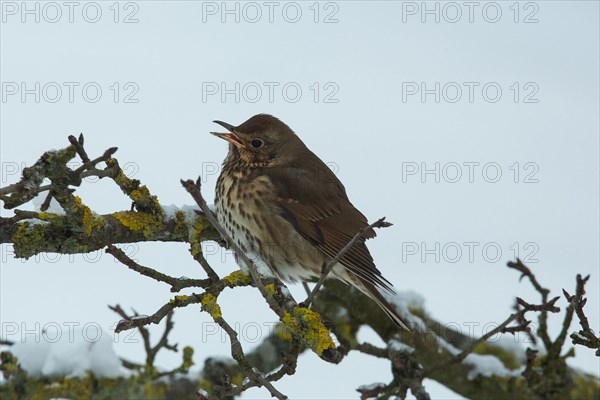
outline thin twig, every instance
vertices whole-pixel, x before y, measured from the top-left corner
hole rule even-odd
[[[478,339],[470,343],[468,347],[460,353],[451,358],[445,362],[432,367],[427,369],[424,375],[429,376],[434,372],[445,368],[451,365],[459,363],[463,361],[479,344],[484,342],[491,337],[501,332],[511,323],[517,319],[518,312],[508,317],[504,322],[494,329],[490,331],[486,334],[482,336]]]
[[[536,290],[541,294],[541,303],[543,304],[547,303],[549,291],[548,289],[542,287],[537,280],[535,276],[527,266],[517,257],[516,262],[508,262],[507,266],[520,272],[522,276],[518,279],[521,280],[525,277],[527,277]],[[552,345],[552,341],[548,334],[547,324],[548,312],[546,311],[542,311],[539,316],[539,323],[540,325],[537,333],[546,348],[550,348]]]
[[[75,170],[74,172],[78,174],[82,174],[84,171],[92,168],[96,166],[96,164],[100,163],[101,162],[105,162],[112,157],[112,155],[119,149],[116,147],[112,147],[108,149],[107,149],[102,156],[97,157],[96,159],[89,161],[89,160]]]
[[[596,349],[595,355],[600,357],[600,337],[597,337],[593,330],[591,328],[587,317],[585,314],[583,309],[588,300],[584,297],[585,293],[585,285],[590,277],[589,275],[584,278],[579,274],[577,274],[576,281],[576,290],[575,295],[571,296],[567,291],[563,289],[563,293],[570,305],[570,309],[572,309],[578,317],[579,323],[582,329],[569,335],[573,344],[578,344],[592,349]]]
[[[15,184],[12,184],[2,188],[0,188],[0,195],[4,195],[20,191],[22,189],[22,185],[19,183]],[[29,189],[29,193],[33,195],[33,194],[37,194],[47,190],[51,189],[52,185],[48,184],[49,185],[45,185]]]
[[[220,279],[218,275],[210,265],[205,258],[201,251],[193,255],[193,258],[199,263],[206,273],[208,277],[210,282],[215,282],[219,280]]]
[[[307,296],[309,296],[311,292],[311,290],[307,282],[303,281],[302,280],[302,285],[305,291]]]
[[[520,325],[516,327],[509,328],[508,325],[514,321],[523,320],[524,314],[530,311],[548,311],[556,313],[560,311],[560,308],[554,306],[554,304],[559,298],[555,298],[546,304],[538,305],[532,305],[517,297],[517,304],[523,307],[515,313],[511,315],[502,323],[494,329],[490,331],[476,340],[471,342],[468,347],[445,362],[428,369],[425,375],[429,375],[434,371],[442,369],[454,364],[462,362],[478,345],[486,341],[491,337],[499,333],[511,332],[512,333],[528,329],[527,326]]]
[[[111,254],[119,261],[132,270],[161,282],[164,282],[171,285],[171,292],[177,292],[184,288],[193,287],[207,288],[212,281],[208,279],[188,279],[176,278],[157,271],[151,268],[143,266],[137,263],[129,257],[120,249],[112,245],[108,245],[105,252]]]
[[[176,296],[176,298],[163,306],[150,316],[140,315],[129,318],[124,317],[121,321],[118,322],[114,333],[119,333],[128,330],[141,327],[152,324],[159,324],[161,320],[176,308],[186,307],[191,304],[196,304],[201,302],[202,296],[194,293],[193,294],[184,296]]]
[[[47,194],[46,198],[45,199],[40,207],[40,211],[45,212],[49,207],[52,200],[53,196],[54,195],[53,190],[50,189]]]
[[[146,360],[145,365],[136,364],[122,359],[122,365],[126,368],[136,370],[145,370],[151,374],[157,373],[156,372],[154,365],[158,353],[161,349],[165,349],[176,352],[178,351],[178,344],[170,344],[168,340],[168,336],[171,332],[174,326],[173,320],[173,310],[167,314],[165,327],[162,335],[159,341],[153,346],[151,343],[149,330],[143,326],[139,326],[138,328],[143,340],[144,347],[146,354]],[[109,306],[110,309],[119,315],[124,319],[131,320],[139,316],[139,315],[135,310],[133,316],[128,315],[118,304],[114,306]],[[170,371],[166,371],[158,373],[158,376],[165,376],[173,374],[182,369],[179,367]]]
[[[240,342],[239,341],[237,332],[221,317],[219,316],[212,319],[227,333],[230,339],[231,354],[248,378],[262,386],[264,386],[270,393],[274,397],[281,400],[287,399],[287,397],[276,389],[267,378],[264,377],[253,369],[248,362],[245,356]],[[245,390],[241,384],[237,389],[238,394]]]
[[[386,349],[378,347],[367,342],[359,343],[353,346],[352,349],[367,354],[380,358],[388,358],[388,352]]]
[[[76,136],[70,135],[68,137],[69,142],[73,145],[76,151],[82,160],[83,163],[86,163],[90,161],[90,160],[83,146],[84,142],[84,137],[82,133],[81,132],[78,139],[74,137]]]
[[[429,375],[434,371],[442,369],[454,364],[462,362],[478,345],[486,341],[491,337],[499,333],[513,333],[522,331],[529,332],[529,326],[530,321],[525,320],[525,314],[531,311],[536,312],[540,312],[545,315],[549,312],[556,313],[560,311],[560,308],[555,306],[555,304],[559,298],[558,296],[547,302],[549,290],[543,288],[539,283],[531,271],[518,259],[516,263],[510,262],[507,263],[508,267],[518,270],[522,273],[521,279],[527,275],[535,289],[542,294],[543,302],[539,305],[531,304],[522,299],[517,296],[515,307],[516,312],[511,315],[501,324],[478,339],[470,343],[463,351],[444,362],[427,370],[425,375]],[[547,331],[541,331],[542,325],[537,334],[541,336],[547,349],[551,349],[552,343],[548,335]],[[519,325],[511,327],[507,326],[514,321],[517,321]],[[545,324],[547,315],[544,320]],[[546,341],[549,343],[547,346]]]

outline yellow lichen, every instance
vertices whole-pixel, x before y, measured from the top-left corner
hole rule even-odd
[[[63,149],[51,151],[46,152],[42,157],[48,164],[63,165],[73,158],[77,155],[75,147],[71,145]]]
[[[282,320],[284,326],[292,336],[302,341],[316,353],[320,356],[326,350],[331,349],[336,347],[327,329],[323,324],[318,313],[306,308],[296,307],[293,311],[293,315],[286,311]]]
[[[212,384],[209,380],[205,379],[200,379],[198,382],[198,388],[201,390],[203,390],[209,394],[213,393],[212,392]]]
[[[226,276],[224,278],[228,283],[230,287],[242,286],[246,286],[250,284],[251,280],[251,279],[250,275],[240,270],[237,270]]]
[[[189,370],[194,364],[193,359],[193,355],[194,351],[192,347],[186,345],[183,349],[183,357],[182,368],[186,370]]]
[[[45,229],[43,225],[30,225],[29,222],[23,222],[18,224],[18,227],[12,237],[13,246],[16,256],[27,258],[38,252],[40,248],[43,248],[42,242],[46,240],[45,235]]]
[[[240,372],[231,377],[231,383],[239,387],[240,386],[242,386],[243,382],[246,377],[244,373],[240,371]]]
[[[131,191],[130,196],[132,200],[137,201],[145,201],[149,199],[150,195],[149,191],[146,186],[142,186],[138,189],[134,189],[136,190]]]
[[[275,296],[276,294],[276,289],[274,284],[268,284],[264,286],[266,291],[272,296]]]
[[[175,214],[175,227],[174,231],[175,235],[180,236],[185,238],[188,231],[187,223],[185,213],[182,211],[177,211]]]
[[[590,375],[575,375],[574,383],[574,387],[570,390],[570,399],[591,399],[598,398],[598,394],[600,393],[600,385],[595,377]]]
[[[162,214],[162,209],[160,205],[156,196],[151,195],[149,189],[144,185],[143,185],[133,190],[129,193],[129,197],[133,200],[136,205],[137,209],[142,211],[151,212],[155,214]]]
[[[139,185],[138,181],[130,179],[120,168],[116,159],[112,158],[108,160],[107,159],[106,163],[109,168],[115,167],[119,168],[117,175],[113,178],[115,182],[122,189],[125,194],[127,194],[132,190]]]
[[[54,389],[58,389],[58,393],[65,392],[69,393],[71,398],[76,399],[89,399],[92,394],[90,382],[91,380],[91,374],[88,374],[87,378],[67,377],[63,379],[60,385]]]
[[[47,212],[39,212],[37,216],[40,220],[44,221],[48,221],[53,220],[59,218],[60,218],[64,217],[58,214]]]
[[[275,325],[274,331],[277,336],[281,339],[288,342],[292,341],[293,337],[291,333],[286,327],[283,323],[277,323],[279,324]]]
[[[355,332],[353,332],[351,325],[345,322],[341,321],[336,321],[336,336],[338,336],[341,341],[350,343],[352,345],[358,344]]]
[[[169,300],[169,303],[172,304],[177,304],[182,302],[186,302],[188,300],[188,296],[186,295],[176,295],[174,298]]]
[[[202,253],[202,249],[201,244],[197,241],[190,244],[190,252],[193,257],[196,257]]]
[[[90,208],[83,204],[81,198],[78,196],[74,196],[75,205],[77,209],[81,213],[82,223],[84,230],[85,235],[89,237],[91,233],[94,226],[95,219],[93,214]]]
[[[216,297],[209,293],[205,293],[202,297],[201,301],[202,309],[207,312],[215,319],[220,318],[222,315],[221,310],[219,305],[216,301]]]
[[[428,316],[422,308],[414,307],[409,307],[409,312],[414,315],[420,318],[425,318]]]
[[[134,231],[143,231],[144,236],[148,239],[152,237],[163,228],[163,223],[159,220],[149,213],[137,211],[123,211],[121,212],[116,212],[110,215],[116,218],[126,227]]]
[[[202,233],[205,229],[211,226],[209,222],[205,219],[198,216],[192,224],[191,239],[195,239],[197,240],[198,238]]]
[[[197,257],[198,255],[202,253],[202,248],[200,242],[200,236],[205,229],[211,226],[209,222],[203,218],[198,217],[191,226],[191,229],[189,234],[190,252],[193,257]]]

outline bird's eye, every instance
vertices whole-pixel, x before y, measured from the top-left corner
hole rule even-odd
[[[251,141],[251,145],[255,148],[259,148],[262,147],[263,143],[264,142],[260,139],[256,138]]]

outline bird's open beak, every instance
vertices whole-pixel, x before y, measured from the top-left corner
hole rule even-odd
[[[228,133],[210,132],[212,134],[231,143],[235,145],[244,147],[244,144],[234,132],[235,127],[227,123],[221,121],[215,120],[213,122],[218,124],[225,128],[229,131]]]

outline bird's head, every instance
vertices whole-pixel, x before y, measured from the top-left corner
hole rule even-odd
[[[218,120],[213,121],[229,131],[224,133],[216,132],[211,132],[212,134],[221,138],[229,142],[229,157],[240,158],[245,162],[251,165],[276,165],[288,160],[287,159],[295,153],[294,149],[304,147],[303,143],[287,125],[275,117],[267,114],[259,114],[252,117],[237,127]]]

